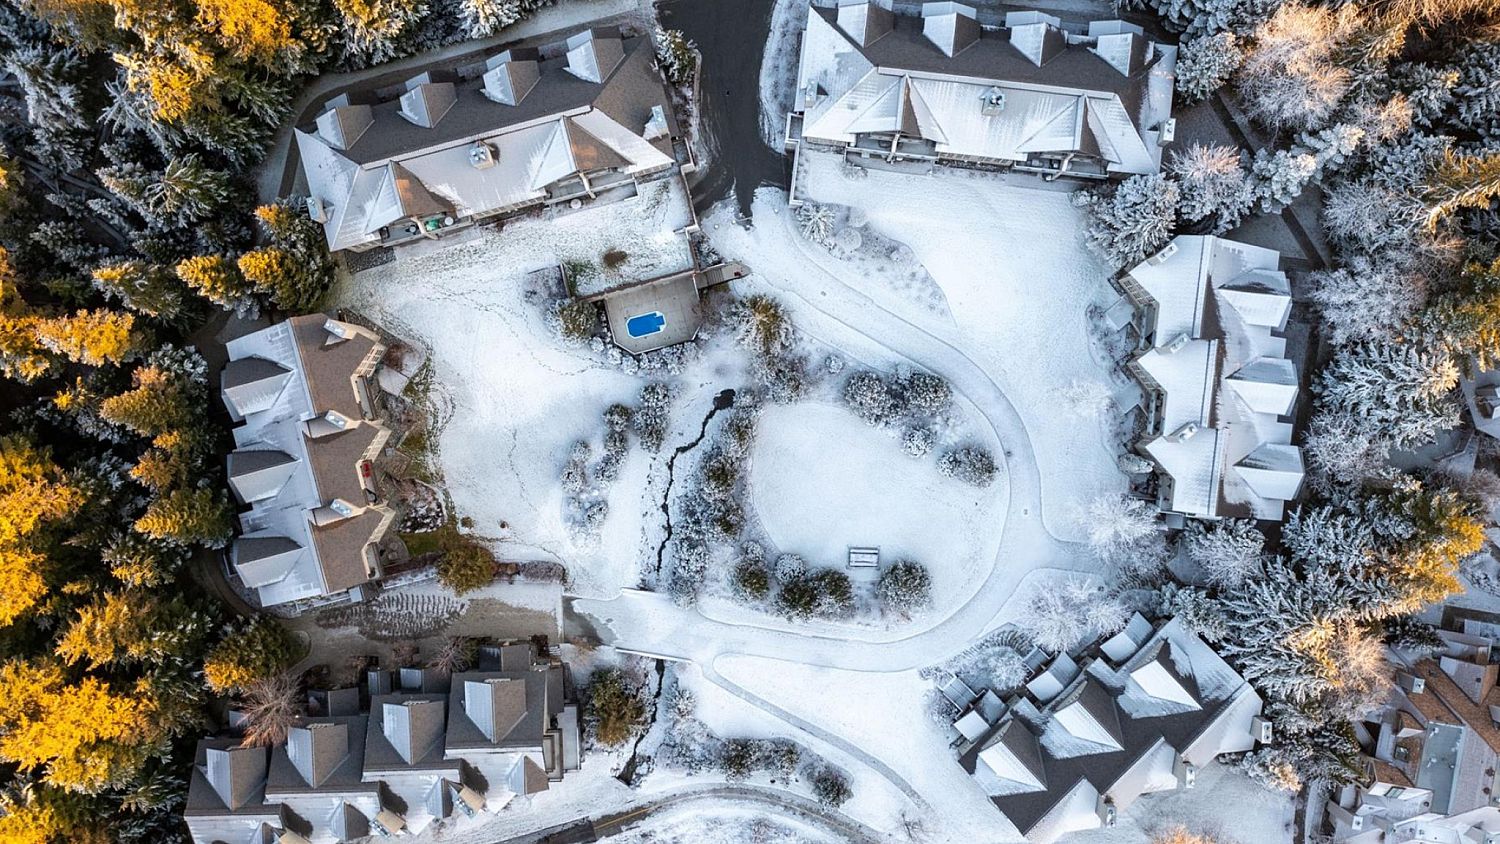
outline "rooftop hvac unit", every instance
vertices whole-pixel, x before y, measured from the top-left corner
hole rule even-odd
[[[986,116],[995,116],[1003,113],[1006,103],[1006,93],[998,87],[991,87],[981,95],[981,113]]]
[[[1114,828],[1117,824],[1117,809],[1112,798],[1108,797],[1101,797],[1100,802],[1097,808],[1097,812],[1102,828]]]
[[[478,142],[469,150],[468,157],[469,163],[476,169],[484,170],[494,166],[497,160],[497,152],[492,146],[484,142]]]
[[[1148,259],[1148,263],[1152,265],[1159,265],[1163,263],[1178,251],[1178,245],[1174,240],[1157,253]]]
[[[1176,336],[1167,344],[1163,348],[1164,353],[1169,354],[1174,354],[1180,351],[1187,345],[1191,338],[1187,332],[1183,332]]]
[[[1160,145],[1164,146],[1173,142],[1175,138],[1176,118],[1169,118],[1163,123],[1159,141]]]
[[[306,207],[308,215],[314,222],[321,223],[326,223],[329,219],[329,214],[327,208],[320,199],[314,196],[309,196],[306,200]]]

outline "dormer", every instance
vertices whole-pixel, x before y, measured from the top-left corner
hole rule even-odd
[[[373,111],[370,105],[362,104],[350,104],[346,95],[327,103],[327,109],[316,118],[317,135],[331,146],[343,150],[349,149],[373,123]]]
[[[1117,20],[1107,21],[1094,21],[1089,24],[1088,36],[1096,41],[1091,51],[1124,76],[1132,76],[1145,67],[1151,57],[1151,44],[1145,37],[1142,29],[1138,26]]]
[[[579,33],[566,40],[567,71],[573,75],[588,82],[602,83],[624,59],[623,47],[619,33],[603,29],[591,29]]]
[[[463,709],[469,719],[490,742],[497,742],[509,735],[526,713],[526,693],[524,680],[515,679],[490,678],[482,680],[466,680],[462,692]]]
[[[321,415],[310,418],[304,422],[305,432],[308,437],[316,439],[345,431],[353,424],[352,420],[335,410],[329,410]]]
[[[840,0],[836,18],[839,29],[860,46],[868,47],[894,29],[894,13],[879,0]]]
[[[1057,17],[1036,11],[1008,12],[1005,21],[1011,45],[1035,65],[1040,67],[1065,50],[1067,45],[1066,36],[1061,28],[1061,21]]]
[[[439,745],[444,734],[445,704],[439,700],[418,699],[401,702],[385,702],[382,707],[382,731],[385,738],[407,764],[415,764]]]
[[[400,97],[398,114],[415,125],[425,128],[434,128],[453,106],[456,100],[456,88],[452,82],[433,81],[431,73],[424,73],[407,81],[407,91]]]
[[[923,30],[924,36],[946,55],[952,57],[957,55],[976,42],[980,38],[981,29],[974,7],[954,2],[929,2],[922,5]]]
[[[483,93],[489,100],[509,106],[518,106],[539,81],[539,69],[536,50],[507,50],[487,60],[486,71],[483,75]]]
[[[265,748],[255,747],[232,747],[228,748],[208,748],[205,753],[205,763],[201,769],[206,779],[227,809],[237,810],[249,804],[265,780],[268,768],[267,752]]]
[[[658,104],[652,107],[651,116],[644,125],[642,135],[647,140],[654,140],[666,136],[669,131],[669,126],[663,106]]]
[[[347,723],[325,723],[293,727],[288,731],[286,749],[290,761],[306,784],[314,788],[320,787],[346,759],[349,753],[349,732]]]

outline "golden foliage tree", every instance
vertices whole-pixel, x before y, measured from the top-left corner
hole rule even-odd
[[[63,355],[73,362],[94,366],[121,363],[140,353],[144,344],[144,337],[136,330],[134,313],[102,309],[80,310],[69,316],[61,316],[33,321],[36,340],[49,350]]]
[[[83,495],[64,479],[61,471],[52,461],[48,451],[19,438],[0,439],[0,625],[9,624],[36,604],[46,595],[45,569],[47,562],[42,534],[44,528],[73,514],[82,502]]]
[[[128,781],[144,759],[149,744],[154,738],[143,702],[128,694],[118,694],[98,678],[86,677],[75,683],[69,682],[60,667],[54,664],[13,660],[0,667],[0,757],[24,771],[41,771],[46,782],[60,788],[91,793]]]
[[[173,541],[185,544],[199,543],[212,547],[221,547],[226,544],[231,533],[229,505],[223,493],[212,489],[177,489],[154,499],[134,525],[136,530],[151,538]]]

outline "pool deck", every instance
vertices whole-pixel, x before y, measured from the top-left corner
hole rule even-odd
[[[684,272],[611,294],[603,302],[614,342],[627,352],[640,354],[691,340],[695,337],[700,326],[698,287],[694,272]],[[631,317],[658,311],[666,318],[662,330],[642,337],[630,337],[626,324]]]

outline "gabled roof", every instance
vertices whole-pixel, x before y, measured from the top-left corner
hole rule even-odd
[[[285,578],[302,555],[303,547],[289,537],[272,535],[255,537],[241,536],[232,542],[230,558],[245,585],[250,588],[257,588],[279,582]]]
[[[464,713],[486,738],[493,742],[500,740],[509,734],[526,714],[526,684],[522,679],[489,678],[481,680],[466,680],[462,688]]]
[[[1176,673],[1168,658],[1168,654],[1164,648],[1155,658],[1129,672],[1131,686],[1143,695],[1165,704],[1190,709],[1197,709],[1201,708],[1197,698]]]
[[[1225,382],[1253,412],[1283,416],[1291,413],[1299,393],[1298,379],[1294,364],[1289,359],[1262,356],[1254,359],[1226,378]]]
[[[227,473],[231,488],[241,502],[248,503],[275,496],[297,468],[297,460],[290,455],[277,449],[242,449],[231,452],[227,459]]]
[[[1109,749],[1120,750],[1123,737],[1120,725],[1119,715],[1112,698],[1106,690],[1095,681],[1086,681],[1073,693],[1071,700],[1061,703],[1052,714],[1053,721],[1075,739]]]
[[[518,105],[536,85],[540,77],[536,51],[516,49],[501,53],[486,62],[487,70],[483,76],[485,96],[496,102],[512,106]]]
[[[371,835],[371,830],[369,818],[355,806],[346,801],[341,801],[334,808],[328,821],[328,827],[337,836],[340,841],[350,841]]]
[[[581,79],[595,83],[602,83],[623,60],[623,49],[619,32],[600,28],[579,33],[567,39],[567,71]]]
[[[1234,465],[1237,471],[1256,494],[1268,499],[1287,501],[1294,499],[1300,490],[1305,472],[1300,450],[1296,445],[1268,444],[1261,445]]]
[[[1006,718],[978,747],[976,768],[971,773],[981,770],[990,778],[997,781],[983,783],[991,793],[1021,793],[1046,789],[1040,749],[1037,738],[1018,718]]]
[[[307,786],[315,788],[323,785],[332,774],[348,758],[350,750],[350,737],[348,724],[340,722],[316,722],[294,727],[288,731],[286,750],[292,764]]]
[[[446,717],[446,702],[442,697],[433,695],[387,698],[379,702],[379,722],[382,735],[402,761],[409,765],[421,764],[441,759]],[[372,725],[376,721],[372,703]]]
[[[205,777],[226,808],[235,811],[258,801],[264,789],[268,765],[268,753],[264,747],[211,747],[206,749],[203,769]]]
[[[289,369],[257,355],[228,361],[221,375],[221,389],[224,401],[232,416],[238,419],[269,408],[285,385],[290,376]]]

